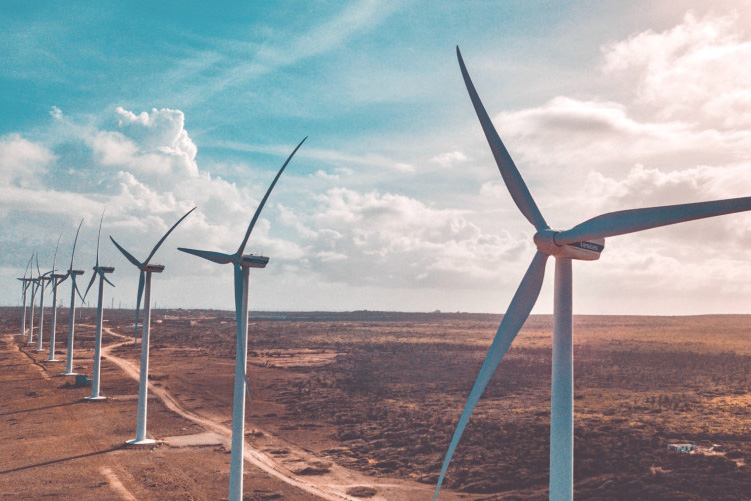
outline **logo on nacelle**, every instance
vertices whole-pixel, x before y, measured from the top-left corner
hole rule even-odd
[[[604,248],[604,245],[598,244],[593,242],[585,241],[580,242],[576,242],[568,245],[573,246],[580,248],[584,250],[596,252],[601,253]]]

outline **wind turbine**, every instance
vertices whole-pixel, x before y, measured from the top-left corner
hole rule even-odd
[[[307,138],[306,136],[297,146],[287,159],[272,182],[260,203],[249,225],[244,238],[238,250],[233,254],[183,248],[177,249],[217,263],[234,265],[234,286],[237,330],[232,429],[229,501],[241,501],[243,492],[243,461],[245,410],[245,391],[249,391],[246,376],[248,318],[248,298],[249,268],[264,268],[269,261],[268,257],[252,255],[243,255],[248,239],[261,211],[277,181],[291,159]]]
[[[27,305],[26,301],[27,291],[32,282],[32,278],[27,278],[27,273],[29,273],[30,269],[33,259],[33,254],[27,266],[23,278],[16,278],[22,282],[22,298],[23,308],[22,323],[21,336],[24,336],[26,333],[26,313]]]
[[[50,274],[52,272],[41,273],[39,269],[38,257],[37,255],[36,263],[38,274],[39,288],[41,289],[40,298],[39,323],[37,342],[37,348],[33,351],[38,352],[43,351],[42,345],[43,343],[44,298],[45,289],[51,279]]]
[[[39,286],[39,282],[38,278],[33,278],[33,266],[32,268],[30,278],[31,287],[32,291],[31,296],[31,304],[30,323],[29,332],[26,341],[27,344],[31,344],[33,341],[34,319],[35,305],[35,300],[36,292]],[[33,253],[32,260],[36,255],[36,253]]]
[[[53,308],[51,322],[51,329],[49,347],[49,356],[47,362],[56,362],[60,360],[54,358],[56,341],[56,327],[57,303],[57,286],[61,283],[68,277],[68,274],[60,274],[56,273],[56,257],[62,233],[61,233],[59,238],[57,244],[53,260],[53,267],[50,275],[53,298]]]
[[[127,444],[138,445],[154,443],[153,439],[146,439],[147,405],[148,379],[149,349],[150,321],[151,307],[150,301],[151,281],[152,273],[161,273],[164,269],[164,265],[148,264],[152,257],[171,232],[196,208],[194,207],[178,220],[157,243],[145,261],[141,263],[121,246],[110,236],[110,238],[114,244],[132,264],[139,268],[140,274],[137,298],[134,340],[137,336],[138,321],[141,298],[145,288],[144,315],[142,333],[139,391],[136,434],[136,438],[126,442]]]
[[[77,230],[72,251],[70,265],[67,274],[71,279],[71,297],[70,308],[69,329],[66,360],[66,372],[62,374],[66,376],[77,375],[73,370],[74,337],[75,319],[75,298],[76,292],[83,301],[83,298],[77,287],[76,281],[76,277],[84,274],[84,270],[74,270],[73,265],[77,240],[83,220],[82,219]]]
[[[572,334],[572,260],[598,260],[604,247],[605,238],[698,219],[751,210],[751,197],[619,211],[601,215],[581,223],[566,231],[551,230],[538,208],[514,163],[496,131],[473,85],[457,46],[457,55],[462,74],[473,105],[504,181],[516,205],[536,230],[533,240],[538,249],[503,318],[458,423],[447,452],[436,487],[434,499],[438,497],[439,490],[452,456],[474,408],[497,366],[526,320],[536,301],[542,285],[547,257],[556,257],[554,295],[554,313],[552,366],[549,499],[556,500],[573,500],[573,357]]]
[[[84,295],[84,300],[97,276],[100,276],[98,293],[97,322],[95,347],[92,386],[92,395],[84,398],[93,401],[106,399],[106,397],[100,395],[101,344],[102,340],[103,304],[104,281],[115,287],[106,277],[105,274],[114,272],[115,267],[104,267],[99,265],[99,253],[101,230],[104,214],[104,210],[100,220],[97,242],[96,263],[93,268],[94,272]]]

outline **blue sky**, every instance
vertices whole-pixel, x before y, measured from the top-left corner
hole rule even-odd
[[[561,229],[603,212],[626,208],[751,195],[751,79],[744,70],[751,62],[751,2],[627,2],[416,2],[378,1],[283,3],[117,2],[4,3],[0,7],[0,191],[0,304],[18,304],[18,277],[34,249],[39,252],[40,266],[49,268],[61,230],[60,258],[67,262],[77,221],[85,217],[77,263],[87,270],[93,263],[98,217],[106,206],[104,230],[139,257],[190,207],[199,207],[156,256],[168,268],[155,284],[155,301],[164,306],[232,308],[231,271],[177,253],[177,245],[233,250],[275,171],[301,138],[310,136],[274,191],[248,249],[271,256],[269,267],[252,275],[251,308],[287,310],[392,309],[503,312],[533,254],[532,232],[505,192],[462,82],[454,51],[458,43],[483,101],[548,221]],[[582,313],[648,313],[747,312],[751,295],[750,216],[735,216],[609,240],[601,261],[575,266],[576,311]],[[138,274],[107,240],[101,256],[117,268],[108,297],[131,306]],[[535,312],[552,311],[549,276]]]

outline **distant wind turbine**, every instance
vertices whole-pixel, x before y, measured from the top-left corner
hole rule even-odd
[[[35,307],[35,300],[36,292],[39,286],[39,280],[33,277],[33,265],[32,267],[30,276],[31,290],[31,302],[30,323],[28,335],[26,341],[27,344],[31,344],[33,341],[34,319]],[[36,257],[36,252],[33,253],[32,259]]]
[[[542,285],[547,257],[556,257],[554,295],[554,313],[552,365],[549,498],[556,501],[573,499],[573,357],[572,334],[572,259],[589,261],[598,259],[604,247],[604,238],[636,232],[667,225],[716,216],[751,210],[751,197],[619,211],[600,215],[564,231],[551,230],[538,208],[514,163],[496,131],[473,85],[457,46],[457,54],[461,71],[473,105],[504,181],[516,205],[536,230],[533,240],[538,250],[521,282],[499,327],[461,416],[445,457],[435,492],[436,499],[452,456],[474,408],[497,366],[526,320],[536,301]]]
[[[72,251],[70,265],[67,274],[71,279],[71,296],[70,307],[69,328],[66,359],[66,372],[62,374],[68,376],[77,375],[73,370],[74,337],[75,321],[75,312],[76,308],[75,299],[76,292],[83,302],[83,297],[77,287],[76,281],[76,277],[84,274],[84,270],[75,270],[73,267],[76,245],[83,219],[82,218],[77,230]]]
[[[93,269],[94,272],[84,295],[85,298],[98,275],[100,277],[99,284],[97,314],[97,322],[94,361],[92,384],[92,395],[84,398],[88,400],[102,400],[107,398],[100,395],[101,346],[102,340],[103,302],[104,282],[114,286],[105,276],[105,274],[114,272],[115,267],[106,267],[100,266],[99,259],[99,254],[101,230],[104,214],[104,210],[100,220],[97,242],[96,263]]]
[[[140,262],[115,241],[113,237],[109,236],[114,244],[132,264],[139,268],[140,274],[137,298],[134,339],[137,338],[138,321],[141,298],[145,288],[144,315],[142,333],[139,391],[136,434],[136,438],[126,442],[132,445],[152,444],[154,440],[146,438],[148,377],[149,352],[150,318],[151,310],[150,297],[152,273],[161,273],[164,269],[164,265],[148,264],[152,257],[169,235],[195,208],[194,207],[178,220],[157,243],[143,263]]]
[[[30,270],[32,264],[33,258],[33,254],[27,266],[23,278],[16,278],[21,281],[22,289],[22,296],[23,310],[22,321],[21,336],[26,335],[26,315],[27,305],[26,301],[27,293],[29,287],[32,283],[32,279],[26,275],[31,271],[32,275],[34,270]]]
[[[246,375],[248,316],[248,298],[249,268],[264,268],[268,262],[268,257],[243,254],[250,235],[263,207],[280,176],[296,152],[305,141],[307,136],[297,146],[287,159],[277,174],[260,203],[249,225],[244,238],[238,250],[233,254],[183,248],[179,248],[180,251],[192,254],[216,263],[234,265],[234,284],[237,331],[232,430],[229,501],[241,501],[243,491],[243,460],[245,409],[245,392],[249,392]]]
[[[62,233],[61,233],[56,246],[53,262],[52,270],[50,276],[50,282],[52,289],[53,299],[50,336],[49,347],[49,356],[47,362],[56,362],[60,360],[54,359],[56,344],[56,319],[58,306],[57,303],[57,288],[68,276],[68,274],[60,274],[56,273],[56,258]]]
[[[40,296],[39,323],[37,342],[37,348],[33,351],[38,352],[43,351],[43,346],[42,348],[43,340],[44,314],[44,295],[45,289],[51,279],[50,272],[42,274],[39,268],[38,257],[37,255],[36,263],[38,274],[39,288],[41,289]]]

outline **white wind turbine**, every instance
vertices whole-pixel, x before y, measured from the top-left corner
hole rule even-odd
[[[287,159],[277,174],[260,203],[249,225],[244,238],[238,250],[233,254],[183,248],[179,248],[180,251],[192,254],[216,263],[234,265],[234,286],[237,330],[232,429],[229,501],[241,501],[243,491],[243,461],[245,410],[245,391],[249,393],[246,376],[248,317],[248,298],[249,268],[264,268],[268,262],[268,257],[243,254],[251,232],[274,186],[291,159],[307,138],[306,136],[297,146]]]
[[[77,230],[72,250],[70,266],[66,273],[71,279],[71,296],[70,307],[69,328],[66,359],[66,372],[61,375],[70,376],[77,374],[73,371],[74,336],[75,322],[75,297],[76,292],[83,301],[83,297],[77,287],[76,280],[77,277],[84,274],[84,270],[75,270],[73,267],[76,245],[83,219],[82,219]]]
[[[101,230],[104,213],[103,211],[100,221],[97,242],[96,263],[93,268],[94,272],[84,295],[84,301],[87,294],[98,275],[100,277],[99,284],[97,314],[97,322],[92,385],[92,395],[84,398],[87,400],[102,400],[107,398],[100,395],[101,346],[102,340],[103,304],[104,281],[115,287],[105,276],[105,274],[114,272],[115,267],[104,267],[99,265],[99,253]]]
[[[56,345],[56,328],[57,304],[57,286],[68,278],[68,274],[60,274],[56,273],[56,258],[62,233],[61,234],[58,240],[53,261],[53,266],[50,275],[50,282],[52,289],[53,299],[53,305],[49,346],[49,356],[46,362],[56,362],[60,360],[54,358]]]
[[[39,324],[37,342],[37,348],[33,351],[38,352],[43,351],[42,343],[43,345],[44,311],[44,293],[46,287],[51,280],[51,272],[41,273],[39,269],[38,257],[37,255],[36,263],[38,274],[39,287],[41,290],[40,295]]]
[[[178,220],[161,238],[143,263],[139,262],[136,258],[129,253],[110,236],[110,238],[114,244],[132,264],[139,268],[140,274],[137,298],[134,339],[137,338],[138,321],[141,298],[145,287],[144,312],[142,335],[138,404],[136,438],[125,442],[132,445],[138,445],[154,443],[153,439],[146,439],[148,378],[150,321],[151,307],[150,297],[152,273],[161,273],[164,269],[163,265],[148,264],[152,257],[169,235],[195,208],[194,207]]]
[[[22,284],[22,296],[23,310],[22,321],[21,336],[24,336],[26,333],[26,313],[27,305],[26,301],[28,288],[32,283],[32,279],[26,275],[31,271],[33,274],[33,270],[30,270],[33,259],[33,254],[27,266],[23,278],[17,278]]]
[[[751,210],[751,197],[619,211],[600,215],[564,231],[551,230],[538,208],[514,163],[497,133],[476,92],[457,46],[457,54],[462,74],[472,102],[501,174],[515,204],[535,228],[534,243],[538,249],[505,314],[472,389],[449,446],[436,487],[434,499],[436,499],[451,458],[474,408],[497,366],[526,320],[537,299],[542,285],[547,257],[556,257],[554,295],[554,315],[552,365],[549,498],[556,501],[573,499],[573,358],[572,335],[572,259],[589,261],[598,259],[604,247],[605,238],[698,219]]]
[[[29,279],[30,281],[32,291],[30,300],[31,304],[30,320],[29,325],[29,330],[28,335],[26,341],[27,344],[31,344],[33,341],[34,319],[35,307],[35,302],[36,292],[39,286],[39,282],[38,278],[33,278],[33,265]],[[35,252],[32,257],[33,260],[36,256],[36,252]]]

